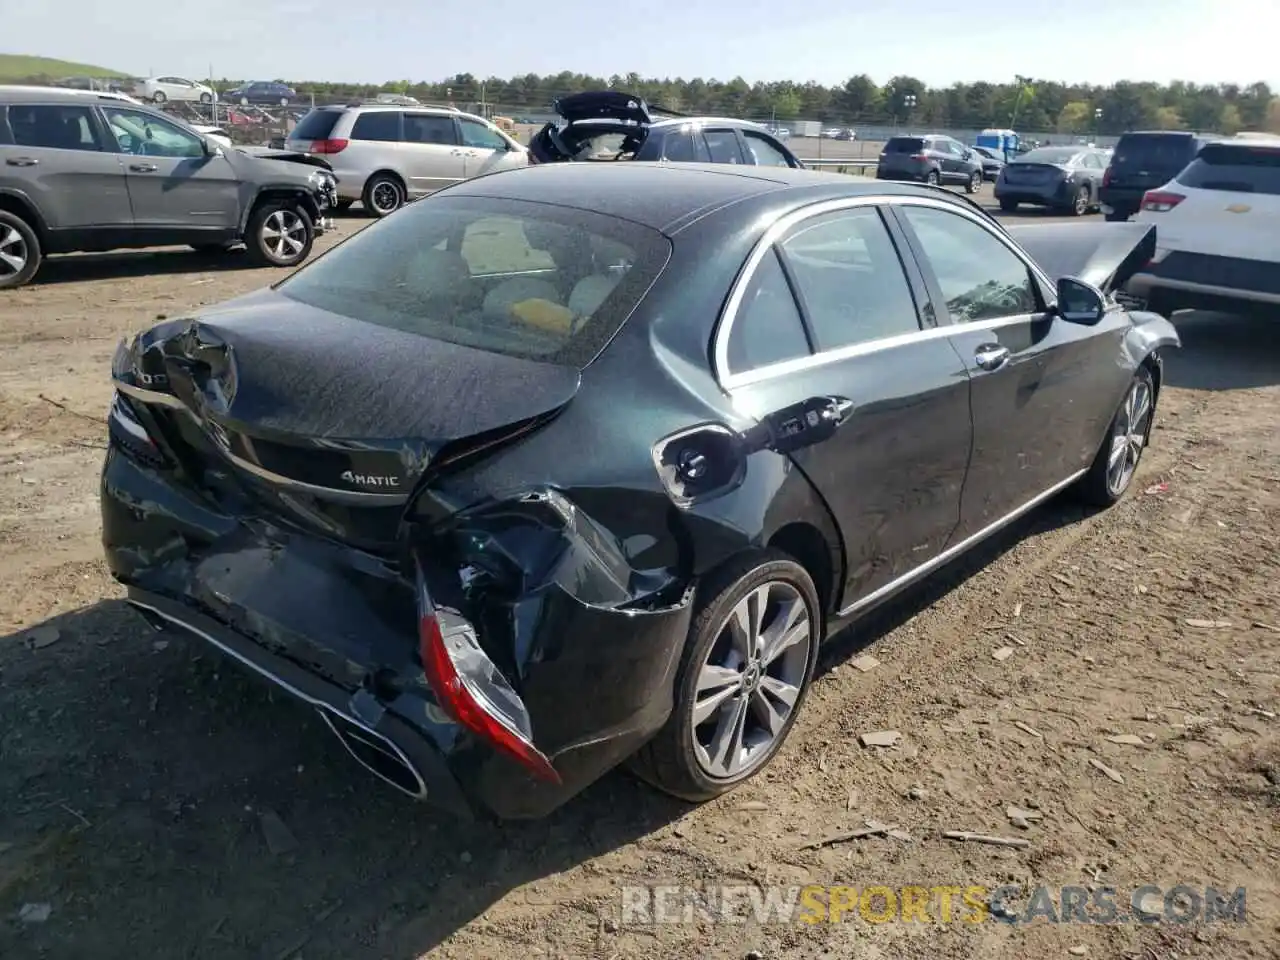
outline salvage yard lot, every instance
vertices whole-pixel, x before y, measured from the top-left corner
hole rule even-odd
[[[1068,501],[1053,502],[831,647],[793,738],[770,768],[735,794],[694,809],[613,774],[542,823],[458,824],[383,789],[345,756],[319,720],[193,640],[154,634],[124,607],[101,562],[96,499],[111,351],[126,332],[277,280],[281,274],[179,251],[82,256],[51,261],[32,286],[0,295],[0,803],[0,957],[408,959],[435,949],[440,957],[727,958],[891,957],[1003,960],[1033,956],[1166,957],[1274,957],[1280,922],[1280,340],[1266,323],[1203,315],[1178,318],[1187,348],[1170,358],[1151,448],[1130,497],[1106,514],[1090,515]],[[869,924],[855,916],[836,926],[632,926],[621,922],[621,885],[700,882],[768,884],[1137,886],[1247,888],[1248,924],[1178,927]],[[906,836],[800,848],[871,819],[900,827]],[[950,829],[1028,838],[1023,849],[952,843],[939,835]],[[860,747],[858,734],[893,730],[902,736],[892,748]],[[1008,822],[1010,803],[1043,812],[1025,831]],[[24,905],[49,905],[47,921],[19,921]],[[343,219],[339,239],[366,222]]]

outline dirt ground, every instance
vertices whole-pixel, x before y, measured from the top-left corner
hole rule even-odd
[[[49,264],[36,285],[0,295],[0,828],[0,958],[405,960],[423,955],[464,958],[957,958],[1094,957],[1150,959],[1280,957],[1280,339],[1274,325],[1213,316],[1179,318],[1186,349],[1170,357],[1153,439],[1131,497],[1107,513],[1089,515],[1067,501],[1052,503],[833,646],[790,744],[762,776],[722,800],[695,808],[666,799],[621,774],[610,776],[544,822],[498,826],[457,823],[383,789],[348,759],[318,719],[193,640],[155,635],[125,608],[100,559],[97,495],[111,352],[120,336],[153,322],[276,280],[279,275],[181,251],[77,257]],[[723,924],[624,924],[623,884],[702,883],[757,884],[1115,886],[1122,902],[1140,885],[1246,888],[1248,923],[1175,926],[958,923]],[[805,845],[869,820],[905,831],[804,850]],[[947,841],[948,829],[1027,839],[1023,848]],[[858,734],[891,729],[902,735],[892,748],[861,747]],[[1025,830],[1009,823],[1008,804],[1039,811]],[[852,660],[869,653],[880,663],[863,673]]]

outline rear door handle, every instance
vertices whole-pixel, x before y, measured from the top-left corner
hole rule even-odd
[[[128,169],[132,172],[145,173],[155,172],[158,168],[157,165],[149,163],[138,163],[136,164],[131,164]]]
[[[7,165],[18,167],[29,167],[37,165],[40,160],[28,157],[14,157],[6,160]]]
[[[1010,356],[1010,349],[997,343],[989,343],[978,346],[975,356],[975,362],[982,370],[991,371],[1000,368],[1007,362]]]

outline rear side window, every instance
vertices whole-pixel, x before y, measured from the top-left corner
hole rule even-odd
[[[758,265],[747,288],[730,332],[727,352],[730,373],[740,373],[808,355],[810,351],[798,306],[780,264],[776,250],[771,250]]]
[[[1211,144],[1202,149],[1198,156],[1177,178],[1177,182],[1187,187],[1199,189],[1271,195],[1280,195],[1280,149],[1255,146]]]
[[[401,113],[393,111],[372,111],[359,114],[351,134],[352,139],[371,141],[399,141],[401,137]]]
[[[666,160],[676,162],[693,162],[698,159],[692,134],[688,131],[682,130],[667,134],[663,139],[663,156]]]
[[[791,236],[781,245],[814,334],[817,351],[833,349],[919,331],[918,313],[900,259],[878,210],[866,207],[823,216]]]
[[[311,111],[302,118],[291,133],[291,138],[311,140],[323,140],[328,139],[341,114],[340,110],[317,109]]]
[[[1180,168],[1190,161],[1194,153],[1196,144],[1193,138],[1179,135],[1133,134],[1122,136],[1116,147],[1112,166],[1151,167],[1162,169]]]
[[[452,117],[429,114],[404,113],[404,141],[415,143],[453,145],[458,143],[457,133]]]
[[[734,164],[742,162],[742,156],[734,130],[704,130],[704,136],[713,163],[729,163]]]
[[[748,132],[744,132],[744,139],[756,165],[790,167],[791,164],[784,153],[762,136]]]
[[[887,153],[908,154],[921,153],[925,148],[925,143],[922,138],[910,137],[894,137],[887,141],[883,151]]]
[[[31,105],[11,105],[8,114],[14,144],[29,147],[92,151],[100,150],[100,143],[88,108],[75,106]]]
[[[512,356],[583,367],[598,354],[634,310],[667,262],[671,245],[661,233],[636,223],[574,209],[505,199],[443,196],[413,205],[355,235],[276,286],[279,293],[305,304],[376,325]]]

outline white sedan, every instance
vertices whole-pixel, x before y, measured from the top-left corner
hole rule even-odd
[[[211,87],[188,79],[174,76],[164,76],[139,80],[134,90],[141,98],[160,104],[169,101],[197,102],[211,104],[217,99],[217,94]]]

